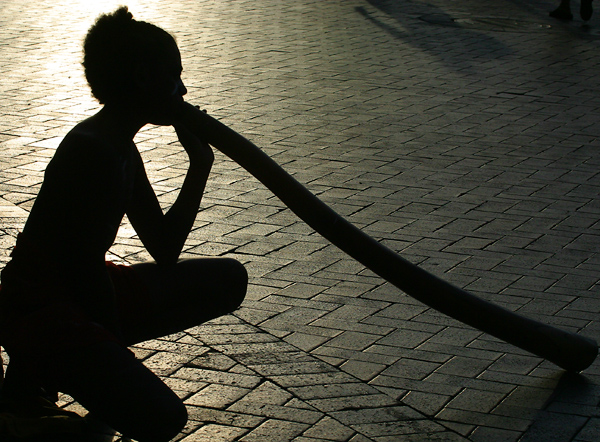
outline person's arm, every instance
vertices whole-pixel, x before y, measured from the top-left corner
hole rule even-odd
[[[138,170],[131,207],[127,211],[128,217],[143,244],[156,262],[160,264],[172,264],[176,263],[196,217],[214,159],[214,155],[210,146],[199,139],[183,126],[176,125],[176,131],[180,142],[188,154],[189,160],[189,168],[177,198],[169,210],[164,215],[142,165]]]

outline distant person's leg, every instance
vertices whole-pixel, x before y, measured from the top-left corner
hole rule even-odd
[[[592,2],[592,0],[581,0],[580,9],[580,15],[583,21],[589,21],[593,13]]]
[[[560,4],[556,9],[549,13],[550,16],[561,20],[572,20],[573,17],[570,6],[570,0],[561,0]]]

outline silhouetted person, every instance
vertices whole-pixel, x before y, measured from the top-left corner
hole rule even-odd
[[[84,41],[84,69],[93,94],[104,107],[96,114],[75,126],[65,137],[48,166],[41,189],[7,266],[2,272],[2,288],[0,294],[0,342],[11,356],[3,390],[4,401],[32,400],[44,392],[66,392],[85,407],[95,417],[125,435],[141,442],[166,442],[178,434],[187,421],[187,412],[179,397],[137,359],[126,346],[183,330],[236,310],[245,296],[248,277],[243,266],[233,259],[178,259],[196,216],[213,161],[212,149],[180,123],[181,116],[195,108],[182,100],[187,91],[180,77],[182,70],[180,54],[173,36],[151,24],[135,20],[124,6],[113,13],[99,17]],[[147,123],[174,127],[189,158],[189,167],[176,201],[164,215],[147,177],[141,157],[132,138]],[[126,267],[105,262],[105,254],[112,244],[125,213],[154,261]]]
[[[570,5],[570,0],[561,0],[560,4],[556,9],[549,13],[550,16],[561,20],[572,20],[573,16]],[[587,21],[591,18],[593,11],[592,4],[592,0],[581,0],[580,5],[580,15],[583,21]]]

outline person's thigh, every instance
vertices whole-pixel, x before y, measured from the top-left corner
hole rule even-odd
[[[161,266],[154,263],[141,263],[133,266],[146,289],[146,299],[139,300],[144,304],[138,309],[131,309],[121,320],[123,336],[127,345],[175,333],[201,324],[205,322],[232,312],[239,307],[245,296],[247,285],[247,273],[242,264],[235,260],[227,258],[184,259],[171,266]]]
[[[43,374],[45,384],[56,390],[69,394],[93,416],[123,434],[140,442],[165,442],[170,440],[180,432],[187,420],[187,412],[181,400],[155,375],[148,369],[126,348],[112,341],[107,341],[93,344],[69,353],[58,356],[48,362],[48,368]]]

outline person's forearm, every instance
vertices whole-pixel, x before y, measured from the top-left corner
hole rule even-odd
[[[195,118],[188,118],[200,111],[185,102],[180,121],[174,125],[178,135],[179,141],[188,154],[189,160],[189,168],[177,198],[167,213],[162,216],[158,230],[154,236],[157,240],[145,245],[158,264],[172,264],[176,263],[192,228],[198,211],[214,159],[214,155],[210,146],[203,141],[201,132],[196,131]]]
[[[190,165],[183,184],[178,196],[174,203],[164,216],[162,229],[165,234],[165,246],[162,252],[162,261],[175,264],[184,246],[186,240],[193,226],[200,205],[212,164],[212,160],[208,165],[205,158],[196,160],[190,155]]]

